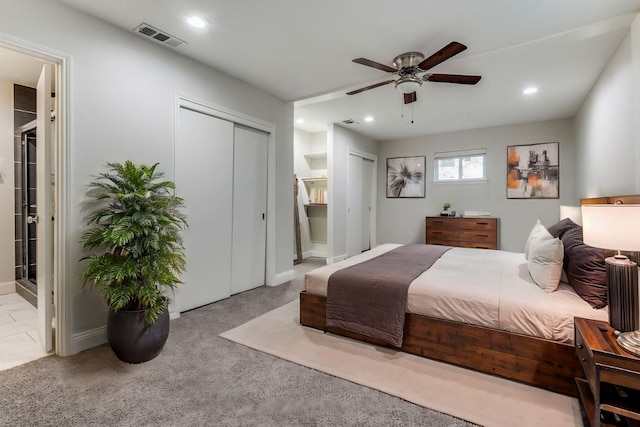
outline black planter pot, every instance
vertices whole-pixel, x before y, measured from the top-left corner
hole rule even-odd
[[[170,323],[168,308],[160,315],[155,323],[147,326],[144,321],[144,310],[130,311],[121,310],[116,312],[110,309],[107,324],[107,334],[109,345],[119,359],[129,363],[141,363],[155,358],[163,348],[169,335]]]

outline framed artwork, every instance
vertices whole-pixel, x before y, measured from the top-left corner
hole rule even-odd
[[[387,179],[386,198],[425,198],[425,156],[415,156],[413,157],[400,157],[387,159]]]
[[[559,143],[555,142],[524,145],[507,146],[507,199],[559,199]]]

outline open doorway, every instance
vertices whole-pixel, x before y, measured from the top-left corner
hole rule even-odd
[[[54,343],[56,324],[53,316],[56,286],[53,273],[54,255],[53,223],[55,216],[57,155],[56,106],[55,97],[57,64],[53,61],[6,47],[0,47],[0,245],[11,249],[0,254],[0,309],[2,325],[0,329],[0,371],[55,352]]]

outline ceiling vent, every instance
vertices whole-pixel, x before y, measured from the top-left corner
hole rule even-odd
[[[148,38],[155,40],[155,41],[175,48],[183,44],[186,44],[186,42],[176,37],[172,36],[167,33],[145,23],[143,23],[136,27],[133,31]]]
[[[343,123],[348,124],[346,125],[359,124],[357,121],[350,119],[346,119],[348,120],[344,120]]]

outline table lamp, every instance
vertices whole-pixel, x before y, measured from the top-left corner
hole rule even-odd
[[[633,354],[640,355],[639,309],[638,270],[637,264],[620,253],[620,251],[640,251],[640,205],[609,204],[605,205],[595,204],[582,205],[583,239],[585,244],[595,247],[619,251],[614,257],[606,258],[606,270],[609,312],[609,323],[619,334],[617,340],[621,347]]]

